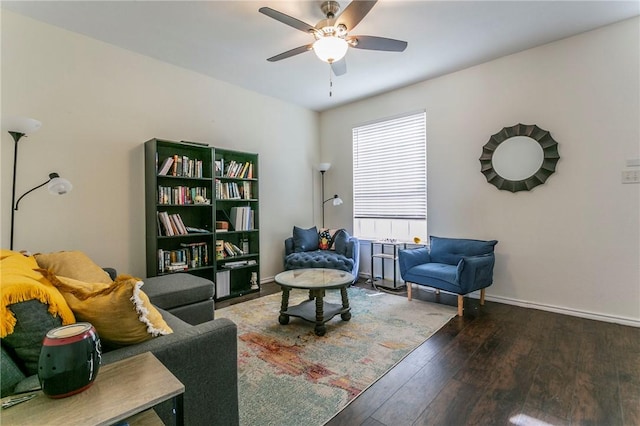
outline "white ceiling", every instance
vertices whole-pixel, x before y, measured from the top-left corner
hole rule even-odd
[[[314,110],[320,111],[477,64],[632,17],[640,14],[640,1],[431,1],[381,0],[350,34],[372,35],[408,41],[408,48],[402,53],[350,49],[346,57],[348,73],[333,79],[333,96],[329,97],[329,66],[308,52],[274,63],[267,62],[266,58],[313,41],[311,36],[259,13],[259,7],[268,6],[312,25],[324,18],[320,9],[320,1],[238,1],[1,1],[2,8],[39,20],[251,90]],[[343,10],[350,1],[339,0]]]

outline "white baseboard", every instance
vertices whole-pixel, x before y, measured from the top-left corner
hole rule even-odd
[[[542,310],[562,314],[600,321],[636,327],[640,327],[640,320],[636,319],[579,310],[571,308],[557,306],[537,303],[504,297],[486,295],[485,300],[517,306]],[[475,298],[479,298],[479,294],[473,293],[474,294],[467,295]]]

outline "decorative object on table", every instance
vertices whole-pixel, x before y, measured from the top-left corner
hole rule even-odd
[[[416,237],[413,238],[414,243],[416,244],[420,244],[421,240],[421,238],[416,236]]]
[[[250,284],[251,282],[251,289],[258,289],[257,276],[257,272],[252,272],[251,275]]]
[[[560,157],[558,152],[557,143],[551,136],[549,132],[535,125],[516,124],[510,127],[505,127],[499,132],[491,136],[489,140],[483,147],[483,152],[480,158],[481,170],[488,182],[494,185],[501,190],[506,190],[511,192],[526,191],[544,183],[551,174],[555,172],[556,165]]]
[[[90,323],[84,322],[55,328],[49,331],[44,338],[38,365],[38,377],[44,394],[52,398],[64,398],[81,392],[89,388],[94,381],[98,373],[101,360],[101,349],[99,337],[95,329]]]
[[[20,200],[33,191],[47,184],[48,184],[48,190],[51,194],[58,195],[64,195],[72,190],[72,186],[70,182],[64,178],[60,178],[59,174],[54,172],[49,174],[49,179],[25,192],[16,200],[16,180],[17,168],[18,142],[25,136],[36,131],[41,127],[42,123],[35,119],[23,117],[7,117],[3,119],[3,126],[10,134],[14,140],[14,153],[13,168],[11,212],[10,245],[10,249],[13,249],[15,212],[17,211]]]
[[[321,187],[322,193],[321,191],[322,209],[322,226],[325,227],[325,211],[324,207],[327,202],[333,200],[332,205],[337,206],[343,204],[343,200],[336,194],[332,197],[325,200],[325,194],[324,175],[327,170],[331,167],[331,163],[321,163],[318,165],[318,169],[321,173]]]

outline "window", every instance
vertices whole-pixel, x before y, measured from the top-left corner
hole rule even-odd
[[[416,235],[426,241],[427,231],[426,225],[427,211],[426,129],[425,111],[366,124],[353,129],[353,160],[354,232],[358,237],[377,239],[392,238],[402,241],[411,241]]]

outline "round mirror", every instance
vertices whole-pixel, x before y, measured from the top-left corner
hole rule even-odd
[[[551,137],[549,132],[534,125],[517,124],[517,125],[503,128],[500,132],[494,134],[483,148],[483,153],[480,159],[482,172],[490,183],[500,189],[514,192],[528,190],[545,182],[548,177],[554,172],[559,156],[557,149],[557,142]]]
[[[542,148],[535,139],[525,136],[515,136],[506,140],[498,146],[494,152],[492,160],[493,166],[497,174],[506,179],[514,181],[526,179],[534,175],[543,163],[544,155]]]

